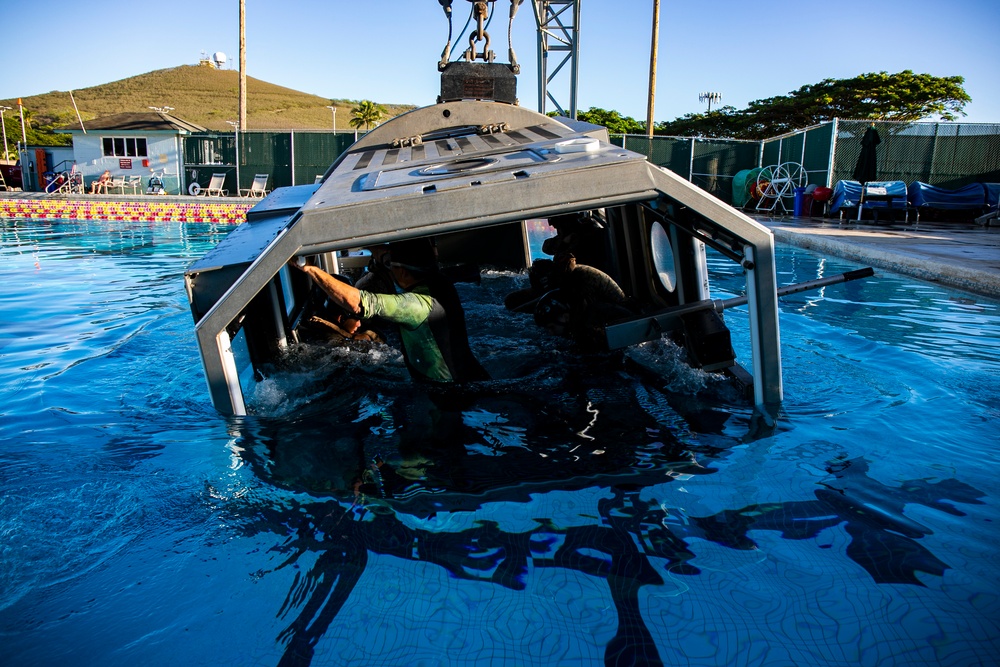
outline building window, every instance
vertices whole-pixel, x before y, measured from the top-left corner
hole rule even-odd
[[[147,157],[147,143],[145,138],[141,137],[103,137],[103,154],[107,157]]]

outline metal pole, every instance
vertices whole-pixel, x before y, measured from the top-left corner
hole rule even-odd
[[[937,154],[940,123],[935,123],[931,155],[931,165],[929,171],[922,177],[926,178],[927,182],[935,182],[935,170],[939,161]]]
[[[23,109],[23,106],[21,98],[18,98],[18,105],[19,109],[22,132],[22,143],[27,151],[27,145],[25,125]]]
[[[21,162],[22,186],[22,190],[28,190],[29,186],[32,182],[31,176],[30,163],[27,159],[29,157],[23,109],[22,99],[18,97],[18,103],[22,132],[23,157],[21,157],[21,150],[19,150],[19,155]]]
[[[573,7],[573,20],[571,61],[570,106],[570,117],[577,120],[578,110],[577,102],[579,71],[579,51],[580,45],[579,41],[580,31],[580,4],[578,0]]]
[[[238,120],[240,128],[245,128],[247,120],[246,117],[247,104],[246,99],[246,50],[245,27],[245,0],[240,0],[239,5],[239,66],[240,70],[239,83],[239,116]]]
[[[656,73],[658,50],[659,18],[659,0],[654,0],[653,5],[652,31],[650,65],[649,78],[649,88],[647,114],[647,137],[653,138],[654,109],[655,99]]]
[[[838,117],[833,119],[832,128],[830,154],[828,166],[828,173],[826,183],[826,187],[832,187],[833,182],[836,148],[839,121]]]
[[[240,192],[240,187],[239,142],[239,135],[240,127],[239,123],[231,121],[226,122],[234,127],[235,151],[236,175],[236,192],[234,196],[239,196]]]
[[[8,152],[8,144],[6,134],[5,123],[4,118],[4,114],[6,110],[11,110],[11,107],[4,106],[0,106],[0,128],[2,128],[4,145],[4,152],[3,159],[7,160]]]
[[[695,139],[693,136],[691,139],[691,153],[689,163],[689,182],[693,182],[693,168],[695,156]]]
[[[295,148],[294,131],[290,131],[290,161],[291,181],[291,185],[294,186],[295,184]]]
[[[534,0],[533,5],[538,33],[537,38],[537,51],[538,73],[537,77],[538,97],[538,105],[537,109],[539,113],[545,114],[547,93],[546,89],[547,73],[547,54],[548,46],[544,31],[546,28],[546,14],[547,10],[541,2],[541,0]]]
[[[69,93],[74,109],[84,135],[88,133],[87,132],[78,109],[72,90],[70,90]]]
[[[333,126],[333,131],[336,132],[336,106],[326,106],[326,108],[332,110]]]
[[[617,349],[644,340],[653,340],[660,337],[662,332],[676,329],[681,325],[680,316],[702,310],[713,310],[720,313],[727,309],[747,305],[750,301],[750,294],[726,299],[705,299],[667,308],[639,317],[610,324],[605,327],[605,334],[609,349]],[[780,297],[874,276],[874,271],[871,266],[831,276],[776,288],[776,295]],[[659,326],[649,326],[655,321]]]

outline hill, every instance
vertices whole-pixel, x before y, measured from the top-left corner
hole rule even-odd
[[[226,121],[238,119],[239,72],[206,65],[186,65],[152,72],[93,87],[72,91],[83,122],[115,113],[148,111],[151,106],[173,106],[172,115],[213,130],[232,130]],[[348,129],[351,109],[357,101],[325,98],[290,89],[247,76],[247,130],[332,129],[332,113],[326,106],[337,106],[337,129]],[[64,91],[55,91],[21,99],[34,127],[59,126],[78,123],[70,95]],[[382,103],[392,117],[410,109],[415,105]],[[16,99],[0,100],[0,105],[13,107],[16,117]]]

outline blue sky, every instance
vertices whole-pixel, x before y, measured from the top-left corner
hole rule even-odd
[[[730,0],[683,2],[661,0],[660,35],[655,121],[661,121],[706,108],[698,98],[700,92],[722,92],[723,102],[741,108],[751,100],[780,95],[827,77],[846,78],[867,72],[912,70],[939,76],[961,75],[973,100],[966,108],[969,122],[1000,122],[1000,0],[841,0],[825,3],[779,0],[758,3]],[[440,85],[436,64],[447,37],[447,23],[437,0],[284,0],[246,0],[247,73],[255,78],[328,98],[369,99],[385,103],[433,104]],[[4,28],[0,48],[0,99],[84,88],[164,68],[196,63],[204,53],[224,52],[238,62],[238,2],[172,0],[168,2],[106,3],[54,0],[41,4],[24,0],[0,0]],[[581,0],[579,109],[602,106],[645,121],[653,0]],[[535,25],[529,0],[519,7],[512,38],[522,70],[517,87],[522,105],[537,109]],[[497,17],[490,29],[491,47],[506,61],[508,0],[497,0]],[[470,2],[454,0],[456,34],[464,24]],[[559,78],[549,87],[560,102],[568,100],[568,82]],[[452,52],[467,47],[466,38]]]

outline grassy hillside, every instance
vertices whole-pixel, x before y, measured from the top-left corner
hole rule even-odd
[[[234,70],[221,70],[205,65],[186,65],[151,72],[98,86],[72,91],[84,122],[98,117],[126,112],[146,112],[150,106],[169,106],[175,109],[170,114],[210,129],[230,131],[226,121],[238,119],[239,73]],[[326,106],[337,106],[337,129],[347,129],[354,100],[333,100],[295,91],[247,76],[247,129],[331,129],[332,113]],[[58,126],[78,123],[69,92],[54,91],[49,93],[23,98],[24,107],[30,114],[32,127]],[[383,103],[391,117],[413,108],[413,105]],[[0,100],[0,105],[14,107],[16,116],[16,99]]]

